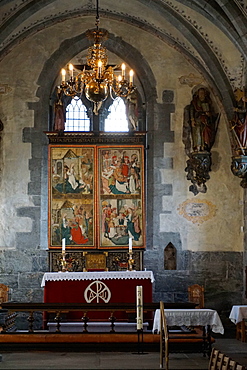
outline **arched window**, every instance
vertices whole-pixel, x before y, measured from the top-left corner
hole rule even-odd
[[[124,102],[122,98],[119,97],[114,100],[112,104],[109,108],[109,113],[106,119],[105,120],[104,130],[105,132],[120,131],[124,132],[129,131],[128,125],[128,121],[126,115],[126,107]]]
[[[90,120],[87,115],[87,111],[85,106],[82,102],[80,98],[76,96],[76,97],[72,98],[71,103],[67,106],[66,110],[66,114],[65,131],[90,131]]]

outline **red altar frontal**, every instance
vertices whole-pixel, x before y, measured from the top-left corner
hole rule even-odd
[[[44,289],[44,303],[82,303],[87,304],[120,303],[136,303],[136,286],[143,286],[143,302],[148,303],[152,302],[152,283],[154,282],[153,271],[113,271],[105,272],[83,272],[45,273],[42,282]],[[106,312],[90,312],[90,318],[95,319],[108,319],[110,315]],[[79,312],[70,312],[67,318],[71,320],[76,320],[81,319],[83,313]],[[127,319],[127,314],[123,312],[117,312],[113,315],[118,319]]]

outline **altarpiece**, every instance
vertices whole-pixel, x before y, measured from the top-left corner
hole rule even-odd
[[[142,252],[145,247],[145,235],[144,168],[144,148],[142,135],[129,137],[123,136],[115,137],[106,135],[100,138],[84,135],[74,136],[65,133],[61,136],[57,133],[46,133],[49,139],[49,213],[48,218],[50,266],[50,271],[59,271],[60,254],[62,239],[65,239],[66,255],[69,271],[122,270],[127,269],[127,264],[129,241],[131,237],[133,248],[134,268],[139,271],[142,267]]]

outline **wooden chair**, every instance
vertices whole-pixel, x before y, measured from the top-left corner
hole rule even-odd
[[[239,364],[235,361],[233,360],[229,357],[225,355],[218,350],[214,348],[213,347],[211,354],[209,363],[208,370],[245,370],[245,367]]]
[[[4,302],[7,302],[8,301],[9,291],[9,287],[3,284],[0,284],[0,304]]]
[[[211,352],[211,354],[209,364],[208,370],[215,370],[216,368],[216,367],[218,356],[220,352],[220,351],[214,348],[213,348]]]
[[[243,319],[242,321],[236,324],[236,339],[242,341],[242,342],[246,342],[246,337],[247,339],[246,332],[247,331],[246,324],[246,319]]]
[[[238,364],[237,363],[236,370],[245,370],[245,366]]]
[[[188,287],[188,297],[189,301],[195,303],[196,305],[195,309],[196,308],[204,308],[204,287],[197,284],[195,284]]]
[[[236,370],[237,364],[237,362],[231,359],[230,360],[228,369],[231,370]]]
[[[220,369],[223,370],[229,370],[229,366],[230,358],[228,356],[224,355],[223,358],[222,364]]]

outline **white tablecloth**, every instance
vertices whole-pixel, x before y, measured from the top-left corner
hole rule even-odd
[[[152,271],[112,271],[108,272],[104,271],[102,272],[53,272],[45,273],[42,280],[41,287],[45,286],[46,281],[51,281],[74,280],[96,280],[105,279],[103,280],[112,279],[150,279],[153,284],[154,280],[154,276]]]
[[[235,305],[233,306],[232,307],[232,311],[231,309],[230,315],[229,317],[231,321],[235,324],[236,324],[240,322],[244,319],[247,319],[247,305]]]
[[[217,311],[209,309],[165,309],[165,313],[168,326],[205,326],[210,325],[212,332],[224,334],[224,328],[222,324],[221,320],[217,312]],[[160,311],[158,308],[155,312],[153,327],[153,332],[159,332],[160,328]]]

